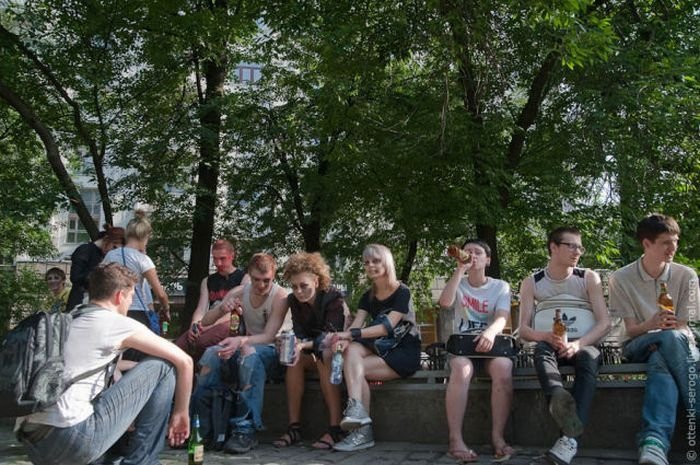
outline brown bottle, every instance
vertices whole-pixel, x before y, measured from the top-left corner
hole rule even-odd
[[[660,293],[657,301],[659,309],[667,312],[674,313],[674,308],[673,301],[671,297],[668,293],[667,284],[664,282],[660,282]]]
[[[565,344],[568,343],[567,329],[565,324],[563,322],[561,316],[561,310],[556,308],[555,312],[555,316],[553,322],[552,332],[556,335],[562,338]]]
[[[449,245],[447,251],[448,256],[454,258],[458,261],[463,264],[467,263],[471,258],[470,253],[464,250],[456,245]]]

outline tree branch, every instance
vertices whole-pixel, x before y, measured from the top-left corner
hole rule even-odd
[[[27,124],[34,130],[41,140],[45,148],[48,161],[57,178],[67,195],[71,204],[75,209],[78,217],[92,239],[96,239],[99,231],[78,190],[62,162],[59,149],[51,130],[43,124],[31,107],[12,91],[7,86],[4,81],[0,80],[0,97],[16,110]]]

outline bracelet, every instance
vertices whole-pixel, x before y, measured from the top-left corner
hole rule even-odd
[[[361,329],[359,328],[353,328],[349,330],[351,335],[351,339],[354,341],[361,339]]]

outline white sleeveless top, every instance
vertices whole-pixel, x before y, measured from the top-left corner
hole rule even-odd
[[[247,335],[255,335],[262,334],[272,311],[274,297],[278,291],[279,286],[274,282],[265,301],[257,308],[252,305],[250,298],[251,284],[244,285],[243,294],[242,305],[243,309],[243,318]]]
[[[561,280],[555,280],[550,277],[544,268],[533,275],[534,285],[534,297],[537,302],[560,295],[565,294],[584,300],[589,300],[585,279],[586,268],[573,268],[571,275]]]

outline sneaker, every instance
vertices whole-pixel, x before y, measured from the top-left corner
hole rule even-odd
[[[228,453],[246,453],[257,446],[258,442],[254,434],[234,433],[224,445],[224,451]]]
[[[568,465],[573,459],[577,452],[577,442],[574,438],[570,438],[566,436],[563,436],[558,439],[550,450],[546,453],[547,457],[559,465]]]
[[[350,398],[344,413],[344,418],[341,420],[340,425],[341,429],[345,431],[349,431],[371,424],[372,421],[364,407],[360,401],[356,399]]]
[[[664,446],[662,442],[655,438],[651,437],[648,437],[642,441],[639,450],[639,464],[662,465],[669,465]]]
[[[564,388],[559,387],[553,391],[549,405],[549,409],[550,413],[560,429],[564,434],[570,438],[580,436],[583,432],[583,425],[576,412],[576,402],[572,395]]]
[[[333,449],[337,451],[348,452],[356,451],[374,447],[375,443],[373,439],[373,431],[371,425],[366,425],[356,429],[350,433],[341,441],[333,445]]]

